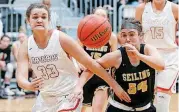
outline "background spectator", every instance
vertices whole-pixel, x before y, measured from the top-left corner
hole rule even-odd
[[[1,74],[5,74],[4,79],[4,88],[5,92],[4,95],[11,96],[15,94],[14,92],[10,90],[10,83],[12,78],[13,72],[13,67],[12,63],[10,63],[11,46],[10,43],[10,37],[6,35],[3,35],[0,40],[0,69],[3,70],[4,73]],[[2,76],[3,78],[3,75]]]

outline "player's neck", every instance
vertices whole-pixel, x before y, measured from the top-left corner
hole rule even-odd
[[[162,11],[164,8],[167,2],[167,0],[165,0],[161,3],[162,2],[152,2],[152,6],[155,12],[156,11]]]
[[[42,48],[40,49],[46,48],[47,45],[49,40],[50,36],[48,33],[48,31],[42,32],[38,32],[40,31],[36,32],[34,30],[33,35],[34,39],[39,48]]]

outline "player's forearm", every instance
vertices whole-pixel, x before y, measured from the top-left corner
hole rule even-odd
[[[78,82],[78,86],[82,88],[83,88],[83,87],[85,84],[94,74],[88,70],[87,70],[82,73]]]
[[[23,88],[21,89],[29,90],[29,86],[30,82],[26,79],[22,77],[21,78],[17,80],[19,87]]]
[[[151,67],[157,70],[164,70],[165,66],[164,61],[163,60],[153,56],[148,56],[141,54],[139,54],[138,57],[139,59]]]
[[[29,87],[28,89],[30,82],[28,81],[28,77],[26,77],[22,74],[25,74],[23,72],[19,72],[17,68],[16,76],[17,82],[19,86],[20,87],[24,89],[29,90]]]
[[[108,86],[111,86],[113,89],[117,87],[118,85],[118,83],[112,78],[110,74],[106,73],[108,72],[98,63],[93,61],[89,64],[88,65],[87,67],[86,65],[87,68],[95,74],[96,74],[106,82],[110,85]]]

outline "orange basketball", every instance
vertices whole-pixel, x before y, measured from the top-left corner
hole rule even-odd
[[[88,15],[83,18],[80,22],[78,26],[78,37],[82,44],[90,48],[99,48],[103,46],[109,41],[112,31],[110,23],[109,24],[108,19],[103,17],[92,14],[93,15]]]

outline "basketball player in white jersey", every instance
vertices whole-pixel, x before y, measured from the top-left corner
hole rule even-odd
[[[144,35],[144,42],[145,42],[152,45],[157,48],[164,60],[166,66],[164,71],[158,73],[156,77],[156,90],[157,92],[156,97],[157,101],[156,104],[157,112],[169,112],[169,105],[171,97],[171,89],[172,87],[175,83],[177,77],[179,60],[178,61],[178,57],[177,46],[175,42],[176,32],[176,25],[178,21],[178,16],[179,10],[178,5],[171,2],[167,0],[151,0],[153,1],[148,1],[145,3],[141,4],[137,7],[136,12],[135,18],[140,21],[141,21],[143,27]]]
[[[82,112],[87,112],[87,110],[92,109],[93,112],[102,112],[107,101],[108,97],[108,96],[107,92],[109,87],[107,83],[99,77],[95,75],[93,75],[85,85],[83,88],[83,97],[84,97],[83,101],[83,105]],[[91,49],[85,46],[80,44],[83,48],[92,58],[96,60],[100,58],[104,55],[110,52],[117,50],[117,38],[115,34],[113,33],[112,33],[108,43],[101,47],[97,49]],[[106,9],[102,7],[98,7],[94,10],[94,14],[105,18],[108,18],[108,14]],[[84,68],[85,67],[82,67],[80,65],[82,72]],[[107,70],[110,74],[110,68],[109,68]]]
[[[18,35],[18,40],[13,43],[12,50],[14,56],[16,61],[17,61],[18,53],[20,46],[27,38],[27,37],[24,33],[20,32]]]
[[[50,20],[50,11],[45,5],[36,3],[35,4],[31,4],[28,8],[26,12],[27,20],[32,30],[33,34],[29,37],[28,41],[23,42],[19,49],[17,64],[18,64],[17,73],[17,79],[19,86],[25,89],[34,91],[37,90],[41,90],[35,104],[32,110],[34,112],[66,112],[73,111],[80,112],[81,102],[82,98],[77,98],[74,102],[70,101],[70,94],[72,94],[75,87],[79,79],[75,67],[72,62],[68,57],[68,55],[73,57],[87,68],[105,80],[114,90],[119,98],[128,102],[131,101],[129,97],[111,76],[94,60],[70,37],[64,33],[57,30],[49,31],[53,33],[48,33],[48,27]],[[28,80],[28,65],[29,61],[31,63],[31,67],[36,76],[37,77],[30,82]]]
[[[15,61],[17,61],[18,53],[20,46],[27,38],[26,34],[22,32],[19,32],[18,36],[18,40],[13,43],[12,48],[12,52],[14,56]],[[25,95],[25,94],[21,88],[17,88],[19,89],[17,92],[18,95]],[[16,63],[16,65],[17,65],[17,64]],[[17,66],[16,67],[17,69]]]

